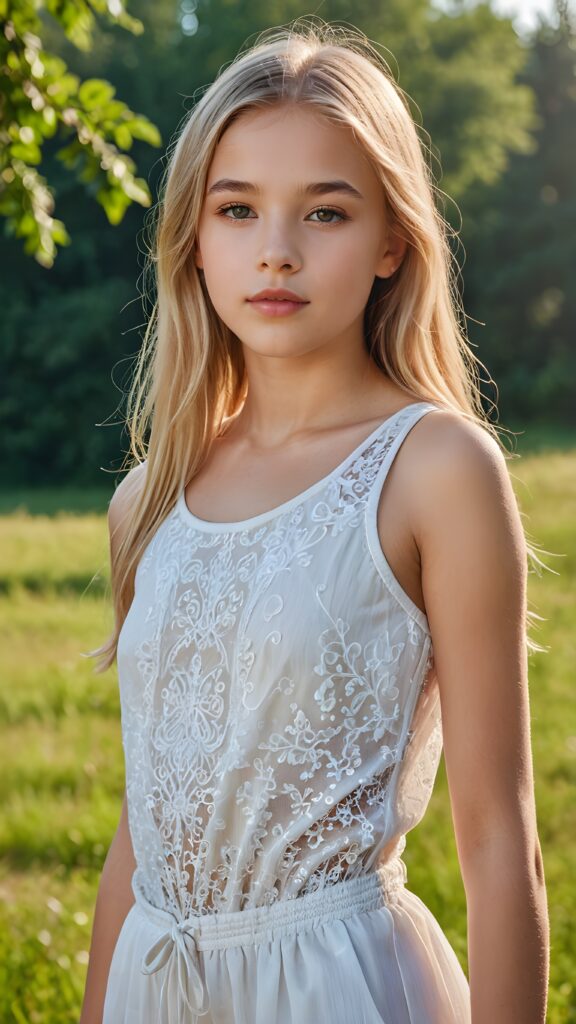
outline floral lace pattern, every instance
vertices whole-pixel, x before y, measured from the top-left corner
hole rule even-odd
[[[203,522],[188,512],[183,496],[153,536],[138,566],[134,599],[120,635],[118,663],[130,830],[142,888],[151,902],[181,917],[272,904],[363,873],[404,848],[405,832],[421,819],[431,794],[441,750],[441,727],[430,635],[424,615],[400,589],[375,541],[377,500],[392,460],[411,426],[436,405],[420,402],[407,407],[384,422],[342,465],[307,491],[269,513],[235,524]]]

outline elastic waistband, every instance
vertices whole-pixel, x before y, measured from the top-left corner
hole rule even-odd
[[[377,909],[392,901],[407,879],[406,866],[399,855],[369,873],[329,885],[304,895],[280,900],[274,904],[237,911],[200,914],[179,920],[172,914],[149,903],[139,885],[137,871],[133,874],[132,887],[138,909],[161,928],[160,934],[144,955],[141,965],[142,973],[149,975],[162,971],[162,980],[158,1016],[161,1023],[170,1024],[165,996],[168,989],[175,986],[179,1020],[187,1019],[191,1024],[209,1011],[210,1004],[199,953],[203,950],[257,943],[262,940],[313,927],[324,921],[345,918],[360,912]]]
[[[323,921],[351,916],[356,913],[379,908],[391,901],[407,879],[406,865],[398,855],[369,873],[327,885],[308,894],[279,900],[273,904],[229,912],[223,911],[191,916],[176,923],[180,929],[193,934],[197,949],[201,950],[248,944],[274,937],[276,931],[283,934],[287,931],[313,926]],[[149,903],[138,884],[136,872],[132,885],[136,901],[147,917],[162,926],[172,928],[176,922],[174,915]]]

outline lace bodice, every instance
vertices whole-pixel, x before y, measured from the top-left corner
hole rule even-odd
[[[140,886],[150,902],[183,918],[195,913],[243,909],[291,898],[366,872],[405,849],[405,833],[421,819],[429,800],[442,750],[440,707],[427,619],[400,586],[382,553],[377,530],[377,500],[392,460],[410,428],[437,405],[419,401],[388,418],[330,474],[299,495],[268,512],[238,523],[209,523],[191,514],[182,495],[147,545],[137,568],[134,598],[119,638],[118,663],[129,821]]]

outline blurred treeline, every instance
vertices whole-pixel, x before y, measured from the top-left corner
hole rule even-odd
[[[569,428],[576,422],[574,325],[576,321],[576,24],[565,3],[557,0],[559,23],[542,25],[529,39],[519,39],[509,19],[496,15],[487,2],[470,9],[463,0],[456,0],[450,13],[438,11],[429,0],[327,0],[313,9],[323,20],[353,23],[382,48],[397,82],[409,94],[423,144],[431,143],[429,162],[438,187],[441,211],[459,235],[452,242],[470,341],[499,388],[484,384],[487,410],[497,400],[500,423],[523,429],[529,422]],[[121,425],[123,396],[153,294],[145,305],[140,298],[149,213],[133,204],[119,224],[112,228],[87,187],[53,158],[62,138],[48,143],[44,170],[56,194],[56,215],[64,221],[73,243],[62,250],[49,271],[24,254],[18,239],[2,240],[0,377],[4,382],[0,405],[4,484],[101,484],[110,479],[101,472],[118,469],[128,442]],[[47,20],[44,43],[83,78],[98,77],[112,81],[120,98],[155,122],[162,134],[162,152],[135,141],[132,154],[155,199],[171,139],[196,96],[256,33],[311,12],[298,0],[131,0],[129,11],[144,22],[145,31],[138,39],[119,28],[101,27],[89,54],[76,51]]]

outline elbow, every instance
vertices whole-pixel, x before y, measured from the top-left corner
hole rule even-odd
[[[545,875],[543,858],[540,843],[538,837],[536,837],[534,845],[534,853],[533,860],[535,876],[539,884],[543,887],[545,887]]]

